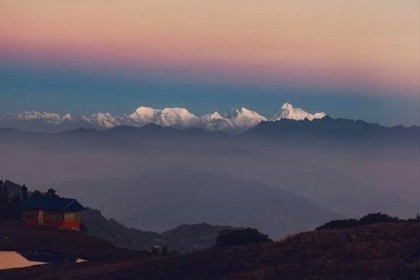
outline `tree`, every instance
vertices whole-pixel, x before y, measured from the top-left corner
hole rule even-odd
[[[14,207],[16,206],[17,207],[21,204],[22,200],[21,196],[18,194],[16,194],[12,196],[10,200],[10,205]]]
[[[35,190],[33,193],[33,196],[43,196],[43,195],[39,190]]]
[[[54,188],[49,188],[46,193],[46,196],[57,197],[58,195],[56,194],[56,190],[52,189]]]
[[[28,189],[25,185],[24,183],[21,188],[22,199],[25,200],[28,198]]]
[[[221,231],[216,239],[215,247],[220,247],[235,246],[251,244],[265,243],[269,243],[273,242],[268,236],[259,232],[258,230],[250,228],[245,229],[236,229],[232,230],[228,229],[228,230]]]
[[[3,187],[6,185],[0,185],[0,211],[3,212],[7,207],[9,202],[7,192],[5,192],[5,188]]]
[[[11,197],[9,205],[8,213],[7,213],[9,217],[10,218],[14,220],[21,220],[22,218],[22,210],[20,207],[21,202],[22,204],[22,199],[20,195],[21,194],[15,194],[15,195]]]
[[[339,229],[354,228],[358,226],[359,226],[359,221],[356,219],[348,219],[344,220],[335,220],[328,222],[325,224],[321,226],[316,228],[316,230],[329,229]]]
[[[9,197],[10,195],[7,184],[5,183],[3,183],[0,187],[0,205],[1,209],[5,209],[9,203]]]
[[[400,219],[396,217],[392,217],[388,215],[380,213],[372,213],[374,214],[369,214],[359,219],[359,225],[366,225],[378,223],[394,222],[398,222],[399,220]]]

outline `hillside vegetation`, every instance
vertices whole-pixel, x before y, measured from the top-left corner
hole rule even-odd
[[[258,279],[393,279],[420,279],[420,224],[413,222],[398,223],[383,223],[364,226],[349,229],[321,230],[303,233],[289,237],[282,241],[273,243],[212,249],[185,255],[161,258],[136,259],[108,262],[91,262],[79,264],[34,267],[0,272],[0,279],[56,279],[59,275],[60,279],[231,279],[235,280]]]

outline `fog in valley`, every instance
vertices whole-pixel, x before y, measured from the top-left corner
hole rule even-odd
[[[317,141],[307,138],[298,141],[275,138],[265,138],[246,133],[235,135],[197,130],[164,129],[152,127],[139,129],[119,128],[101,132],[90,130],[77,130],[54,134],[38,134],[2,129],[0,141],[0,178],[9,179],[27,185],[31,190],[38,189],[45,190],[51,187],[57,190],[59,195],[76,198],[86,206],[100,209],[105,216],[114,218],[126,225],[144,230],[165,231],[181,224],[205,222],[216,224],[257,228],[276,238],[299,231],[312,229],[329,220],[341,218],[358,218],[369,213],[381,212],[402,217],[413,217],[419,212],[418,197],[420,191],[419,180],[419,155],[418,145],[408,144],[354,141]]]

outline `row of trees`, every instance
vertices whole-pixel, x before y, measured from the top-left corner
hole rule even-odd
[[[45,194],[37,190],[32,193],[28,191],[28,188],[24,185],[19,185],[15,183],[8,180],[0,180],[0,218],[16,220],[22,220],[22,211],[19,205],[25,200],[32,195],[36,195],[57,196],[55,189],[49,189]]]
[[[6,181],[0,180],[0,218],[12,219],[16,220],[21,219],[22,213],[20,208],[20,204],[29,197],[28,188],[24,185],[20,186],[10,181]]]

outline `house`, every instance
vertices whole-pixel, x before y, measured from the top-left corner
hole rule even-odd
[[[81,218],[81,211],[86,210],[76,199],[64,198],[53,196],[33,195],[21,204],[21,208],[23,208],[23,224],[32,226],[39,225],[63,229],[80,230]]]

